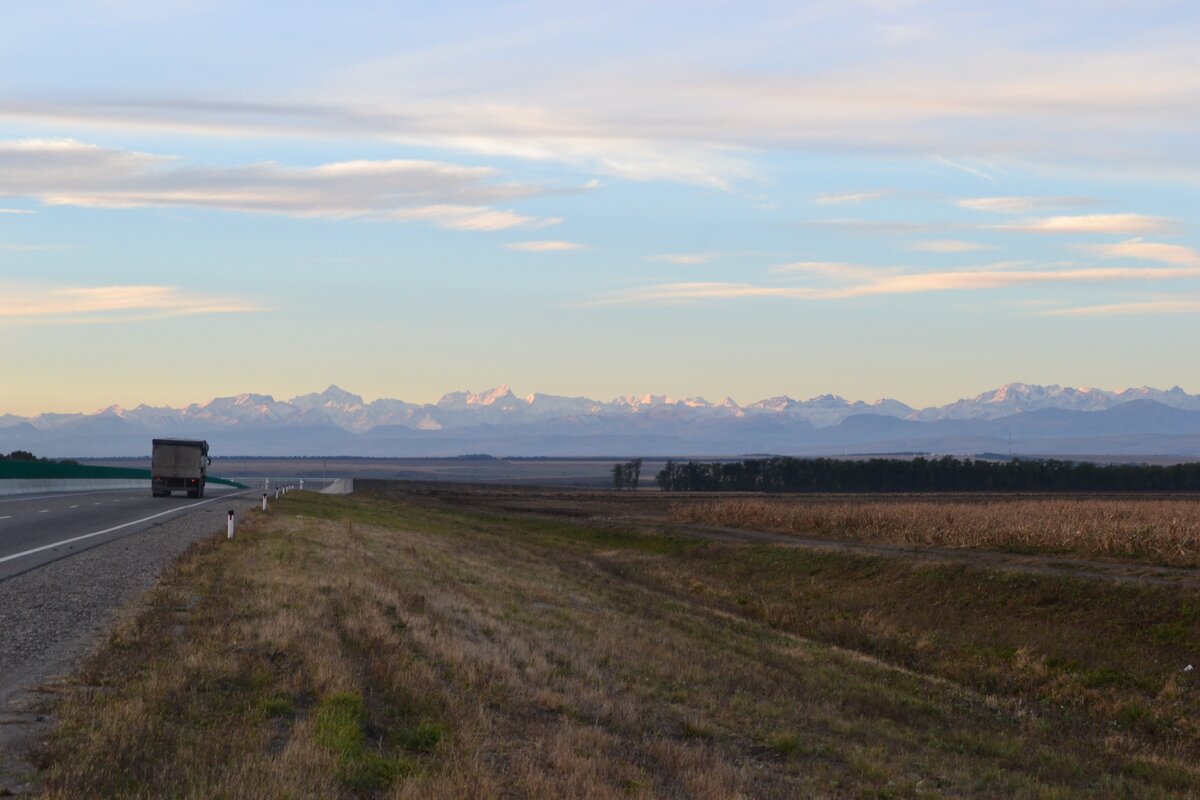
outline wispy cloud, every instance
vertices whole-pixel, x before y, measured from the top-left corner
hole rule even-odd
[[[1127,267],[1095,267],[1032,269],[1003,264],[944,271],[920,272],[905,271],[899,268],[884,268],[821,262],[800,262],[774,269],[778,272],[816,273],[833,278],[844,285],[830,286],[769,286],[744,283],[710,282],[677,282],[633,289],[612,298],[608,302],[647,302],[764,297],[816,300],[836,300],[871,296],[996,289],[1049,284],[1080,285],[1127,282],[1136,283],[1200,278],[1200,267],[1131,268]]]
[[[941,253],[950,254],[970,252],[989,249],[994,249],[994,245],[971,241],[952,239],[935,239],[912,242],[907,249],[918,252]]]
[[[1200,300],[1178,299],[1165,299],[1148,301],[1097,305],[1055,309],[1041,312],[1042,316],[1108,316],[1154,314],[1200,314]]]
[[[827,228],[841,228],[861,234],[882,235],[914,235],[923,233],[927,235],[960,231],[992,231],[1055,234],[1100,234],[1121,235],[1174,234],[1180,232],[1180,223],[1171,218],[1133,213],[1064,215],[1044,217],[1033,217],[1002,223],[936,223],[897,220],[883,220],[852,218],[836,218],[809,220],[801,224],[808,226]],[[922,249],[916,245],[911,249]]]
[[[973,165],[962,163],[938,156],[934,159],[939,163],[951,168],[991,182],[995,181],[994,176]]]
[[[380,211],[365,211],[361,216],[368,219],[400,221],[426,221],[444,228],[467,231],[486,232],[509,230],[515,228],[538,229],[558,224],[562,219],[555,217],[533,217],[522,215],[510,210],[493,209],[469,205],[435,204],[431,205]],[[360,215],[332,215],[334,219]],[[323,216],[319,214],[307,214],[304,216]]]
[[[1089,267],[1085,268],[1050,270],[964,270],[923,273],[913,273],[882,277],[868,283],[830,291],[830,298],[956,290],[993,289],[1035,284],[1086,284],[1124,281],[1129,282],[1149,282],[1183,278],[1200,278],[1200,269],[1178,268],[1153,268],[1149,269]]]
[[[1094,245],[1077,245],[1078,248],[1095,254],[1101,258],[1107,260],[1127,258],[1131,259],[1181,265],[1200,265],[1200,253],[1188,246],[1144,241],[1139,238],[1117,243]]]
[[[290,167],[271,162],[228,167],[195,167],[173,157],[101,147],[67,139],[0,141],[0,195],[32,197],[45,204],[105,208],[171,206],[337,219],[424,220],[446,228],[489,231],[554,224],[558,219],[529,217],[508,209],[494,208],[493,204],[537,194],[544,190],[534,186],[495,182],[496,170],[429,161],[405,160],[335,162],[313,167]]]
[[[889,190],[871,190],[865,191],[834,193],[822,193],[813,196],[811,201],[815,204],[824,206],[829,205],[855,204],[885,198],[893,193]]]
[[[703,253],[675,253],[661,254],[648,257],[646,260],[662,262],[680,265],[701,265],[723,257],[726,254],[718,252],[705,252]]]
[[[259,304],[235,298],[225,298],[186,292],[176,287],[148,285],[116,285],[93,287],[54,287],[22,285],[6,285],[0,295],[0,323],[92,323],[136,321],[195,315],[259,312],[270,309]]]
[[[543,252],[566,251],[581,249],[585,247],[585,245],[578,243],[566,241],[527,241],[521,242],[506,243],[504,247],[511,250],[531,252]]]
[[[0,214],[21,215],[27,215],[37,213],[31,210],[14,208],[0,208]]]
[[[1177,222],[1169,218],[1132,213],[1119,213],[1031,218],[1019,222],[990,226],[991,229],[1018,232],[1057,234],[1068,234],[1091,233],[1132,235],[1174,233],[1180,228]]]
[[[1096,201],[1090,198],[1082,197],[1048,196],[997,196],[960,199],[954,202],[956,206],[978,211],[1007,214],[1029,213],[1054,209],[1093,205]]]
[[[841,262],[798,261],[777,265],[771,268],[771,272],[779,274],[810,274],[842,279],[857,279],[874,278],[896,270],[891,270]]]

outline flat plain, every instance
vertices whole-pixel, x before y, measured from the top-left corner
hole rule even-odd
[[[553,485],[605,488],[612,485],[611,467],[628,458],[494,458],[489,456],[440,458],[278,457],[246,457],[217,455],[213,460],[212,474],[230,478],[361,478],[420,481],[493,482],[506,484]],[[105,459],[82,459],[89,464],[149,469],[149,458],[109,458]],[[662,459],[646,459],[642,474],[642,486],[654,487],[654,475],[666,462]]]
[[[1182,556],[1139,547],[1100,551],[1080,542],[905,541],[844,522],[844,504],[878,504],[872,512],[910,520],[917,511],[937,527],[963,503],[990,503],[1018,529],[1033,515],[1048,527],[1081,513],[1063,498],[769,498],[767,503],[828,505],[826,527],[772,524],[714,505],[748,498],[380,482],[344,498],[295,493],[248,518],[234,542],[216,538],[197,545],[139,602],[58,698],[59,729],[38,755],[47,797],[100,796],[259,797],[1174,797],[1200,794],[1200,581],[1193,538]],[[1117,500],[1146,536],[1170,519],[1193,527],[1200,513],[1196,498]]]

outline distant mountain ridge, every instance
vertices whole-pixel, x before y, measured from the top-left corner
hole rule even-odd
[[[917,409],[890,397],[866,403],[828,394],[802,400],[780,395],[741,406],[730,398],[714,403],[700,397],[676,399],[662,395],[622,396],[609,401],[534,393],[521,397],[505,384],[483,392],[450,392],[434,403],[419,404],[388,398],[369,401],[337,386],[283,401],[266,394],[245,393],[178,408],[143,405],[128,409],[113,405],[93,413],[49,413],[28,417],[0,413],[0,451],[29,448],[50,456],[141,454],[150,435],[203,435],[228,444],[220,449],[229,454],[453,455],[462,452],[492,452],[498,455],[589,455],[649,452],[664,454],[733,454],[749,452],[834,453],[927,450],[941,452],[1042,452],[1052,443],[1064,452],[1123,453],[1193,452],[1185,438],[1200,435],[1200,398],[1176,386],[1165,390],[1148,387],[1112,390],[1013,383],[941,406]]]

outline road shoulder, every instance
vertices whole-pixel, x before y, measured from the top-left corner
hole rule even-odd
[[[92,650],[128,604],[156,583],[163,570],[193,543],[224,530],[226,508],[235,508],[241,514],[254,503],[242,496],[221,504],[210,504],[191,513],[165,519],[136,532],[0,582],[0,730],[0,794],[31,793],[34,771],[24,755],[54,723],[45,711],[51,706],[57,679],[73,670]]]

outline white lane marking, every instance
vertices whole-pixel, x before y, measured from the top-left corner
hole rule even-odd
[[[79,507],[77,503],[76,505],[70,505],[69,507],[70,509],[74,509]]]
[[[125,491],[117,489],[103,489],[99,490],[82,492],[63,492],[23,495],[18,495],[10,498],[0,499],[0,504],[20,502],[28,502],[47,499],[57,499],[61,498],[102,494],[108,494],[117,491]]]
[[[101,502],[95,502],[94,501],[93,506],[98,506],[102,504]]]
[[[12,517],[12,515],[6,515],[4,516],[0,516],[0,520],[9,519],[13,518]]]
[[[36,513],[43,514],[49,513],[49,509],[42,509]]]
[[[243,491],[214,498],[175,508],[146,517],[102,530],[78,536],[3,557],[0,557],[0,564],[68,544],[109,533],[158,518],[166,515],[190,509],[220,500],[247,493]]]

